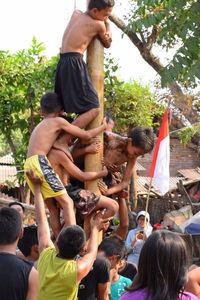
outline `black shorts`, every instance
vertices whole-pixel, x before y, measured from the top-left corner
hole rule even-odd
[[[83,55],[79,53],[69,52],[67,53],[60,54],[60,60],[59,60],[56,72],[55,88],[55,92],[59,95],[63,103],[64,108],[65,112],[73,113],[82,113],[94,108],[98,108],[99,106],[98,96],[93,86],[85,63],[83,60]]]
[[[80,189],[79,187],[69,186],[65,186],[67,192],[69,196],[73,201],[75,206],[77,209],[77,213],[81,215],[89,215],[95,208],[99,201],[100,197],[100,195],[98,195],[88,190]]]

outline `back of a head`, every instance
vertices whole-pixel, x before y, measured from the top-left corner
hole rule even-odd
[[[187,280],[187,271],[189,264],[189,260],[185,242],[183,240],[178,234],[165,230],[157,230],[151,234],[145,243],[141,251],[139,260],[138,271],[138,284],[137,288],[144,288],[148,290],[148,291],[152,291],[154,300],[164,299],[169,300],[174,300],[178,299],[178,294],[182,291]]]
[[[106,257],[110,257],[114,255],[118,255],[119,257],[119,259],[123,259],[125,255],[126,250],[125,249],[125,244],[123,240],[117,236],[113,236],[111,237],[105,238],[101,243],[98,248],[98,250],[104,252]]]
[[[85,244],[86,239],[84,230],[79,226],[77,225],[73,225],[65,227],[64,227],[61,231],[59,235],[57,245],[58,245],[59,253],[60,257],[68,259],[73,259],[83,248]]]
[[[115,5],[115,1],[113,0],[90,0],[89,4],[88,5],[88,10],[90,10],[94,8],[98,8],[96,9],[101,10],[109,7],[113,7]]]
[[[0,208],[0,245],[8,245],[12,244],[16,241],[19,236],[22,224],[21,216],[20,216],[19,212],[11,208],[7,207],[2,207],[4,208]]]
[[[61,101],[59,97],[56,93],[52,92],[47,92],[46,94],[41,97],[40,103],[41,111],[46,114],[57,113],[61,112],[63,110],[63,106]]]
[[[24,228],[24,230],[23,237],[19,240],[18,245],[18,247],[25,257],[29,256],[31,253],[31,249],[33,245],[38,245],[37,228],[37,226],[33,225],[31,225]]]
[[[143,149],[145,153],[148,153],[152,151],[154,146],[154,134],[152,129],[147,127],[141,127],[140,126],[133,128],[128,134],[128,138],[131,138],[132,140],[132,145],[139,148]]]
[[[11,202],[8,204],[8,207],[12,207],[13,206],[18,205],[22,208],[23,212],[25,212],[25,208],[22,203],[15,201]]]

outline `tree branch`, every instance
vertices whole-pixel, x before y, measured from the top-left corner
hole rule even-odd
[[[144,60],[161,76],[161,73],[164,67],[159,58],[154,55],[151,50],[154,43],[156,39],[156,35],[158,34],[157,28],[154,28],[151,35],[149,37],[147,43],[143,43],[138,37],[136,33],[132,32],[127,29],[127,25],[117,16],[113,14],[110,17],[110,19],[119,29],[123,31],[135,46],[136,46]],[[169,89],[170,89],[172,94],[174,97],[174,105],[179,109],[181,114],[183,114],[190,123],[193,124],[194,122],[198,122],[199,118],[194,110],[190,107],[188,107],[187,102],[187,98],[184,94],[181,88],[177,83],[178,82],[173,82],[168,84]],[[184,121],[183,124],[184,126]]]
[[[158,26],[156,25],[154,25],[152,31],[152,32],[148,38],[147,39],[146,47],[150,50],[151,50],[158,36]]]

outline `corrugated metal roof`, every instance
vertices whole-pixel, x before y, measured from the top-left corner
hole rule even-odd
[[[141,171],[145,170],[145,169],[137,160],[136,162],[136,170]]]
[[[146,177],[140,176],[137,179],[137,188],[138,194],[146,192],[148,192],[148,188],[150,183],[150,177]],[[179,180],[182,180],[183,184],[187,184],[191,182],[192,184],[193,180],[185,179],[182,177],[170,177],[170,185],[169,183],[170,188],[169,191],[173,190],[177,188],[177,183],[179,183]],[[154,184],[152,184],[152,188],[157,194],[161,194],[160,193]]]
[[[17,172],[17,170],[15,166],[4,166],[0,165],[0,184],[3,185],[9,185],[5,182],[7,181],[15,184],[16,188],[17,187],[19,186],[18,181],[16,176]]]
[[[18,201],[18,199],[14,198],[11,196],[9,196],[4,193],[0,192],[0,203],[2,199],[4,202],[4,200],[9,201],[13,201],[11,202],[15,201]]]
[[[194,180],[196,180],[200,179],[200,168],[195,168],[197,169],[182,169],[178,170],[179,173],[186,178]]]
[[[15,162],[14,158],[13,158],[11,153],[9,154],[8,154],[2,157],[0,157],[0,164],[7,165],[11,165],[15,164]]]

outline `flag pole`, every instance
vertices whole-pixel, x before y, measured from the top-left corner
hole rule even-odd
[[[145,225],[145,229],[146,228],[147,222],[147,217],[146,219],[149,204],[150,193],[152,185],[152,181],[153,179],[151,176],[150,181],[148,191],[146,203],[145,212],[145,223],[144,221]]]
[[[149,176],[151,178],[150,181],[146,204],[145,213],[145,228],[147,224],[146,216],[149,204],[150,192],[152,184],[152,180],[154,177],[154,183],[158,189],[159,189],[161,194],[164,195],[168,190],[169,192],[169,163],[170,159],[169,144],[169,134],[168,113],[168,108],[166,108],[162,121],[160,128],[158,137],[157,139],[150,171]]]

